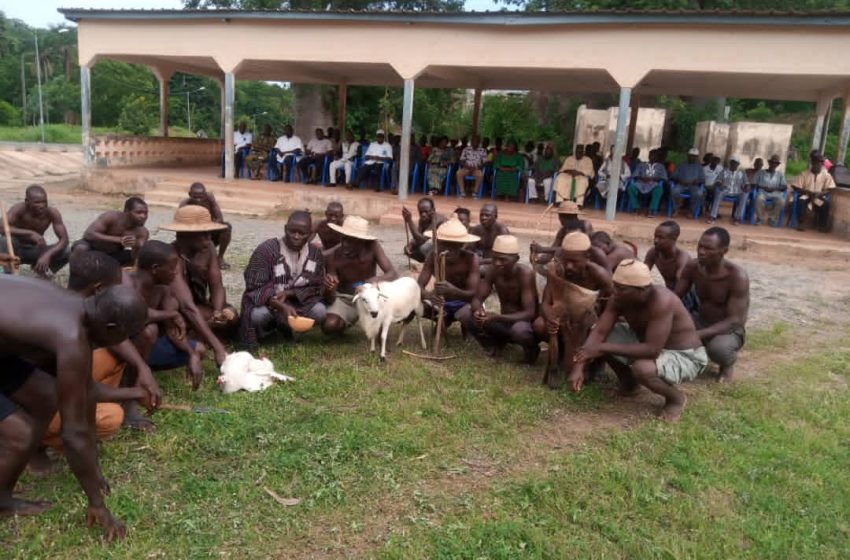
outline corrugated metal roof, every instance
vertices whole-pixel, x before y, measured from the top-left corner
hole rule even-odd
[[[850,26],[850,11],[823,10],[815,11],[695,10],[619,10],[532,12],[509,11],[465,12],[344,10],[247,10],[225,9],[116,9],[59,8],[58,11],[71,21],[89,20],[166,19],[252,19],[319,21],[355,21],[495,25],[522,25],[666,24],[739,25],[783,25]]]

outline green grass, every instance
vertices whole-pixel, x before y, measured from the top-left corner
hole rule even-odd
[[[129,526],[128,540],[105,547],[83,523],[84,499],[68,471],[45,479],[23,478],[25,495],[55,500],[55,507],[41,517],[0,522],[0,538],[8,558],[272,558],[314,555],[398,558],[842,558],[850,545],[850,487],[847,474],[850,403],[846,389],[850,351],[835,350],[732,387],[699,386],[682,423],[672,426],[649,422],[629,431],[599,429],[573,451],[561,451],[541,465],[528,460],[538,450],[529,433],[542,428],[555,412],[566,423],[608,405],[597,386],[577,396],[547,391],[540,386],[541,369],[492,362],[453,335],[451,351],[460,357],[447,363],[421,361],[393,351],[386,366],[366,354],[362,335],[353,333],[331,346],[312,333],[299,345],[274,346],[271,358],[298,381],[257,394],[219,395],[210,381],[193,395],[176,373],[162,382],[170,401],[222,408],[231,414],[164,411],[156,416],[158,431],[152,435],[124,433],[102,447],[102,464],[114,491],[107,503]],[[752,334],[762,352],[783,347],[787,327]],[[302,500],[296,507],[281,507],[263,489]],[[475,462],[496,466],[496,475],[476,473]]]
[[[51,124],[45,126],[45,143],[53,143],[81,144],[82,131],[79,125]],[[41,127],[6,127],[0,126],[0,141],[23,142],[41,142]],[[117,127],[94,127],[92,133],[97,135],[116,134],[128,134]],[[175,137],[194,137],[192,133],[183,127],[169,127],[169,135]],[[152,129],[149,134],[155,137],[158,133],[158,129]]]

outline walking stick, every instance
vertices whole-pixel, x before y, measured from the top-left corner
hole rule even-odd
[[[404,222],[404,228],[406,236],[406,248],[410,246],[410,234],[408,224],[406,220]],[[411,259],[410,255],[407,255],[408,265],[408,271],[412,270],[412,266]]]
[[[444,327],[445,315],[445,308],[442,296],[439,300],[440,305],[439,305],[436,330],[432,351],[433,355],[439,355],[440,351],[441,337],[442,331]],[[435,254],[435,265],[436,267],[439,260],[439,267],[436,276],[438,282],[442,282],[445,281],[445,253],[439,255]],[[436,242],[435,244],[435,251],[436,249]]]
[[[3,228],[9,257],[9,263],[12,274],[17,275],[20,261],[15,255],[10,227],[7,216],[5,206],[1,201],[0,203],[0,213],[2,213]]]

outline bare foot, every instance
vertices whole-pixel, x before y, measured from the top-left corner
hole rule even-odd
[[[638,385],[632,388],[628,388],[621,386],[614,388],[610,388],[605,391],[606,396],[616,398],[629,398],[637,396],[641,391],[641,387]]]
[[[680,401],[668,401],[662,409],[659,415],[661,419],[673,423],[678,422],[682,415],[687,399],[684,395],[683,395]]]
[[[0,503],[0,517],[23,516],[30,516],[39,514],[52,506],[51,502],[45,501],[32,501],[15,498],[10,498],[6,501]]]
[[[728,366],[730,367],[720,369],[719,374],[717,380],[718,383],[727,383],[735,381],[736,379],[734,366]]]
[[[45,449],[38,449],[29,462],[27,468],[30,473],[37,477],[42,477],[47,475],[54,471],[57,466],[57,463],[51,460],[47,454]]]
[[[125,408],[125,415],[122,426],[128,428],[148,432],[154,432],[156,429],[155,424],[148,418],[140,414],[138,410],[135,407],[129,408]]]

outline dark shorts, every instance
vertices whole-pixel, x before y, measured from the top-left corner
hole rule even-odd
[[[16,411],[17,407],[10,397],[24,385],[36,369],[36,366],[15,356],[0,357],[0,422]]]
[[[71,249],[72,251],[78,246],[84,247],[88,250],[93,250],[103,252],[116,260],[123,267],[132,266],[134,261],[133,255],[133,251],[114,245],[94,245],[84,240],[79,240],[72,245]]]
[[[158,371],[174,369],[182,367],[188,363],[189,355],[185,352],[179,349],[165,336],[160,336],[156,341],[150,353],[148,360],[148,364],[152,370]],[[188,341],[192,348],[196,347],[197,341]]]

